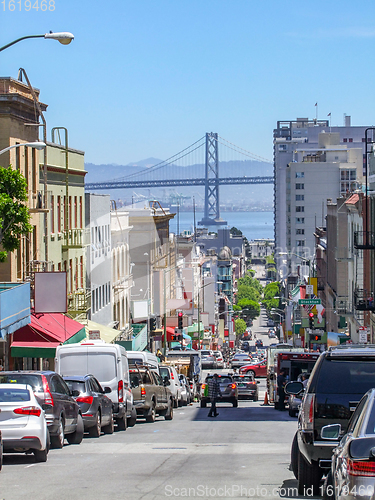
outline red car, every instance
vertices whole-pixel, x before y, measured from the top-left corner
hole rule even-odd
[[[254,377],[266,377],[267,375],[267,360],[263,360],[258,362],[242,366],[239,370],[239,373],[243,374],[247,373],[249,374],[253,374]]]

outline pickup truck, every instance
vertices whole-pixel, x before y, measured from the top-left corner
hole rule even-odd
[[[134,404],[137,413],[137,417],[145,418],[147,422],[153,423],[157,415],[164,416],[165,420],[173,420],[173,401],[172,394],[168,387],[169,381],[164,382],[158,373],[144,366],[136,366],[138,367],[130,370],[130,380],[132,391]]]

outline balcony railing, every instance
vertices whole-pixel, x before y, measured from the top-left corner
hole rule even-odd
[[[356,310],[363,311],[374,311],[375,309],[375,303],[373,295],[374,294],[370,291],[362,289],[356,289],[354,292],[354,306]]]
[[[72,229],[67,230],[69,231],[64,231],[64,242],[63,249],[70,248],[82,248],[84,245],[84,238],[83,240],[84,233],[84,229],[80,228],[76,228]]]
[[[336,299],[335,309],[337,313],[338,314],[344,316],[353,315],[353,307],[351,301],[350,302],[348,298],[340,298]]]
[[[354,234],[354,247],[358,249],[375,249],[375,233],[371,231],[355,231]]]

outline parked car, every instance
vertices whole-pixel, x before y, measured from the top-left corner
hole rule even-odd
[[[238,392],[237,385],[234,380],[232,374],[219,374],[218,378],[220,385],[221,392],[221,396],[218,396],[217,401],[218,403],[223,402],[227,402],[231,403],[233,407],[238,407]],[[210,402],[210,399],[208,395],[208,384],[213,375],[208,375],[205,380],[205,382],[201,387],[201,402],[200,404],[201,408],[205,408],[207,406],[207,402]]]
[[[82,442],[84,431],[84,425],[80,409],[78,404],[73,397],[78,395],[78,393],[72,393],[60,375],[52,371],[8,371],[4,372],[0,372],[0,384],[22,384],[31,386],[32,389],[38,403],[44,410],[51,441],[51,445],[55,448],[63,448],[65,437],[70,444],[78,444]]]
[[[179,378],[181,387],[181,391],[182,405],[186,406],[190,404],[193,399],[189,381],[188,381],[187,377],[183,374],[179,374]]]
[[[138,417],[145,418],[147,423],[153,423],[157,415],[164,416],[165,420],[173,420],[173,399],[171,391],[169,390],[170,384],[169,380],[163,380],[161,376],[156,371],[143,366],[130,370],[130,380],[134,398],[134,402]]]
[[[255,346],[258,348],[262,348],[263,346],[263,341],[261,339],[257,339],[255,342]]]
[[[243,366],[252,362],[252,357],[245,353],[236,353],[231,360],[230,364],[232,369],[233,368],[239,368]]]
[[[168,387],[172,394],[173,404],[174,407],[182,406],[182,402],[181,387],[179,381],[179,377],[176,368],[172,365],[160,365],[159,370],[164,384],[169,381]]]
[[[81,375],[92,374],[99,382],[102,386],[111,388],[109,396],[113,404],[113,411],[118,430],[126,430],[127,426],[133,426],[136,422],[136,412],[133,402],[133,397],[130,388],[127,352],[123,346],[116,344],[110,344],[100,340],[90,340],[79,343],[59,345],[56,349],[55,368],[58,373],[63,376]]]
[[[267,361],[265,360],[260,360],[260,361],[250,364],[242,366],[239,370],[240,374],[250,374],[254,376],[255,377],[266,377],[267,375]]]
[[[323,440],[339,442],[333,452],[331,468],[326,477],[323,488],[323,498],[341,500],[348,498],[352,500],[357,499],[373,499],[375,491],[375,463],[374,459],[375,433],[375,389],[371,389],[361,399],[348,424],[346,434],[342,435],[341,423],[325,425],[321,430],[321,436]]]
[[[111,387],[106,387],[103,389],[97,379],[92,375],[88,375],[82,376],[75,376],[63,377],[71,392],[78,392],[79,394],[75,398],[80,407],[85,429],[93,437],[99,437],[102,431],[106,434],[112,434],[114,430],[113,402],[105,395],[111,393]]]
[[[270,327],[274,327],[275,325],[274,319],[273,321],[270,317],[267,321],[267,326]]]
[[[340,424],[342,433],[346,433],[349,420],[358,403],[366,392],[375,386],[375,346],[369,345],[343,345],[332,348],[322,353],[316,362],[310,376],[306,390],[302,400],[301,407],[298,417],[298,430],[293,440],[291,454],[291,467],[298,480],[298,490],[301,495],[309,488],[313,492],[319,492],[320,481],[324,473],[327,473],[331,466],[331,460],[333,449],[339,444],[337,439],[330,440],[324,439],[321,435],[322,428],[330,424]],[[287,394],[301,395],[304,390],[303,384],[299,382],[289,382],[285,389]]]
[[[205,369],[216,369],[217,367],[217,362],[212,350],[201,350],[201,358],[202,368]]]
[[[216,368],[219,369],[223,369],[224,367],[224,359],[222,354],[221,351],[215,350],[217,351],[213,351],[213,355],[215,356],[216,360]]]
[[[14,383],[0,385],[0,426],[2,437],[2,447],[4,452],[17,453],[33,453],[37,462],[46,462],[50,445],[50,441],[45,414],[42,408],[39,404],[30,385]]]
[[[246,374],[247,375],[238,374],[233,375],[233,379],[237,386],[238,390],[238,399],[251,399],[254,401],[258,401],[258,387],[259,381],[255,381],[255,379],[252,375]]]

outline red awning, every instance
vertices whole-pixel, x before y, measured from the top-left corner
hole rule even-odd
[[[39,314],[31,313],[31,323],[19,329],[13,335],[13,341],[11,347],[56,347],[60,344],[64,343],[83,329],[83,325],[62,314],[57,313],[53,314],[48,313],[44,314]]]
[[[172,335],[176,334],[175,333],[175,328],[171,327],[166,327],[167,337],[167,342],[172,342]],[[162,335],[162,341],[164,341],[164,332]]]

